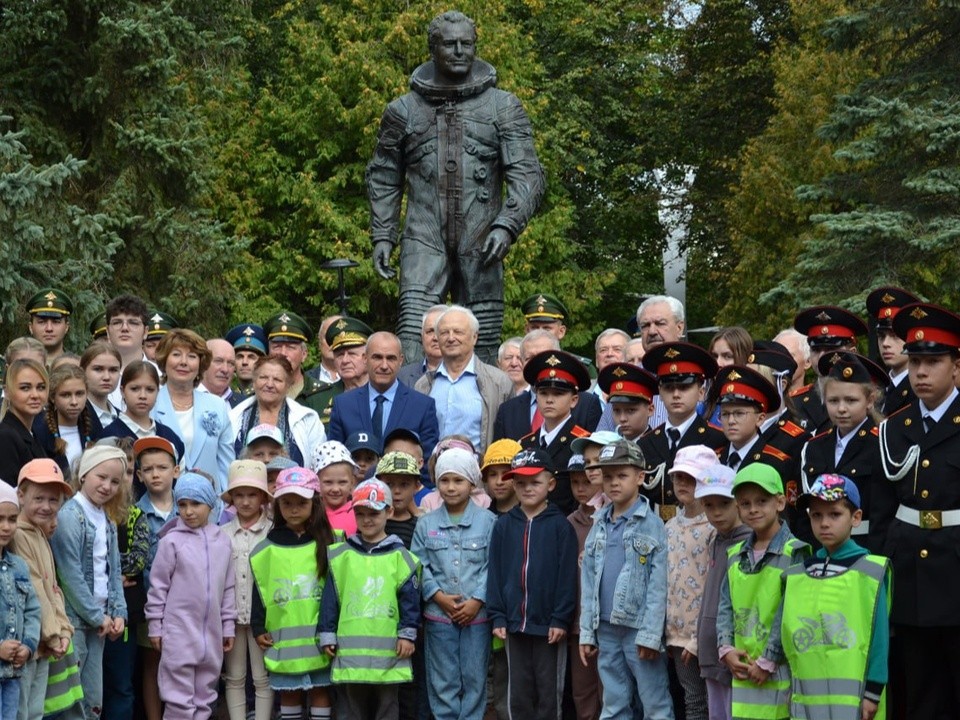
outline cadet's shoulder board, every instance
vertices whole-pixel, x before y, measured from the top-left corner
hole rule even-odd
[[[790,391],[789,396],[792,397],[796,397],[801,395],[809,391],[814,387],[812,383],[796,389],[792,391]]]

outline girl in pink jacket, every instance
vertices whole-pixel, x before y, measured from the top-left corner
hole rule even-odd
[[[164,720],[206,720],[211,714],[224,653],[233,647],[236,615],[234,586],[235,580],[230,539],[215,525],[207,523],[217,499],[211,483],[200,475],[185,472],[178,480],[174,491],[179,517],[172,520],[160,531],[158,549],[150,574],[150,588],[145,609],[151,643],[161,654],[159,669],[160,696],[165,703]]]

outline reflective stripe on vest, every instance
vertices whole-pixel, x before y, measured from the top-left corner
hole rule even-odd
[[[44,716],[64,711],[83,699],[83,692],[79,674],[78,661],[74,652],[74,647],[71,639],[66,652],[60,659],[50,658],[49,663],[49,672],[43,710]]]
[[[825,577],[810,576],[801,565],[785,572],[786,587],[782,626],[782,644],[793,674],[790,716],[799,720],[859,720],[866,680],[867,664],[875,618],[882,585],[889,572],[889,560],[878,556],[866,555],[859,558],[845,571]],[[885,718],[885,695],[881,699],[876,718]]]
[[[400,683],[412,681],[411,659],[399,659],[396,652],[399,621],[398,591],[409,578],[419,572],[419,560],[405,548],[379,554],[360,553],[345,542],[331,546],[329,554],[330,572],[337,592],[340,609],[337,628],[337,652],[332,664],[331,677],[334,682],[363,683]]]
[[[323,669],[330,665],[330,658],[318,647],[316,638],[321,595],[324,581],[317,578],[316,542],[295,546],[283,546],[264,539],[254,550],[250,557],[251,569],[266,611],[265,627],[272,637],[275,644],[264,653],[264,664],[269,671],[284,674],[301,674]]]
[[[728,578],[731,602],[734,612],[734,646],[754,658],[762,657],[770,632],[769,624],[778,612],[782,596],[782,573],[795,563],[794,554],[799,548],[805,547],[805,543],[791,537],[784,545],[782,553],[771,556],[756,573],[745,573],[740,566],[740,553],[745,543],[739,543],[728,549]],[[777,671],[761,686],[734,678],[732,682],[732,717],[753,720],[783,720],[789,717],[790,671],[785,663],[778,666]]]

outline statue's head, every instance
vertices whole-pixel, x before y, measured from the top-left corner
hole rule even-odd
[[[477,34],[474,22],[460,11],[447,11],[432,20],[428,29],[428,43],[437,74],[445,78],[457,80],[461,79],[469,74],[474,60]]]

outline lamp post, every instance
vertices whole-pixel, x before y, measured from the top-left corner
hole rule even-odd
[[[353,260],[340,258],[327,261],[320,265],[321,269],[328,270],[336,270],[338,275],[338,296],[336,301],[340,309],[340,314],[344,316],[348,316],[348,303],[351,297],[346,294],[344,275],[344,270],[348,268],[357,267],[359,263]]]

